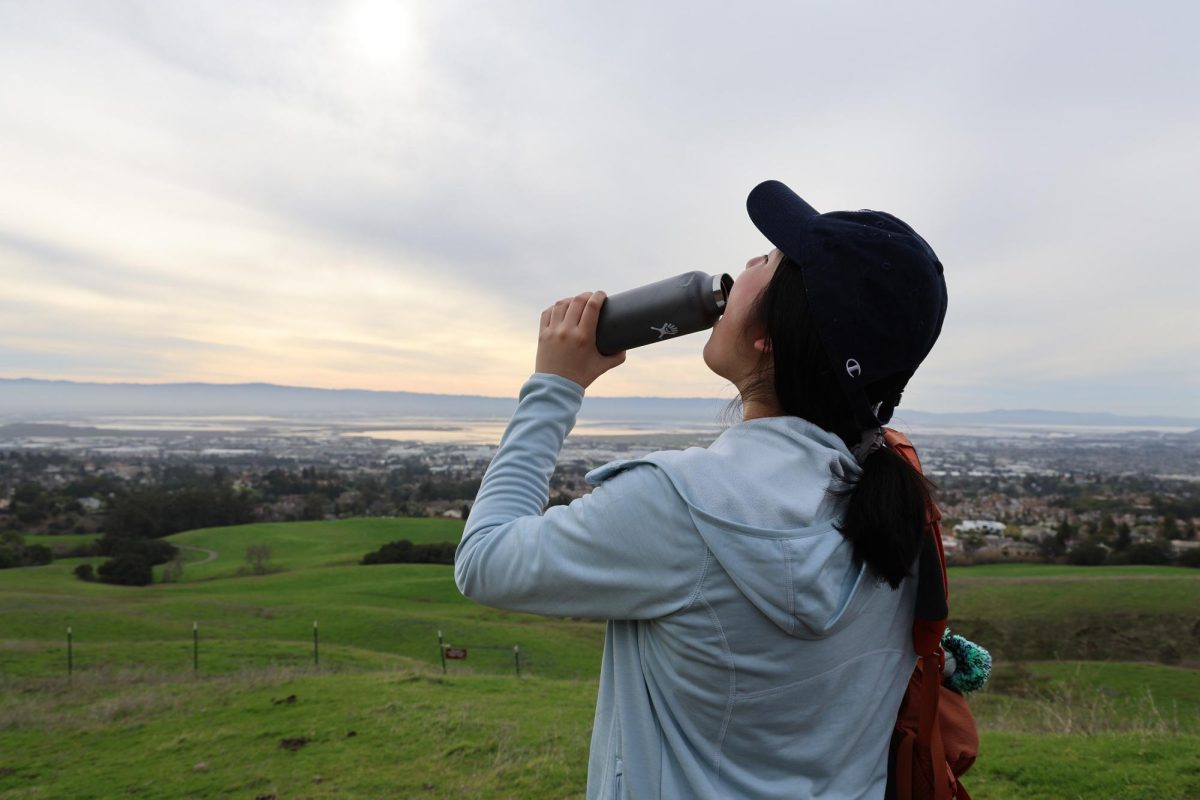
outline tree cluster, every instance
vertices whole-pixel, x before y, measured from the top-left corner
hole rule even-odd
[[[50,564],[53,558],[52,552],[49,548],[39,544],[27,545],[23,536],[15,531],[0,531],[0,569]]]
[[[392,563],[424,563],[453,564],[457,544],[449,542],[422,544],[415,544],[408,540],[400,540],[385,544],[379,550],[367,553],[360,562],[365,565]]]
[[[135,490],[114,497],[110,502],[106,527],[108,532],[124,538],[151,539],[193,529],[241,524],[253,521],[252,506],[244,495],[235,491],[227,484],[210,484],[170,489],[161,487]]]

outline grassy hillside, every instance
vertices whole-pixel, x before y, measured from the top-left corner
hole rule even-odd
[[[246,547],[257,544],[266,544],[272,548],[272,565],[291,571],[318,567],[356,565],[366,552],[374,550],[391,541],[407,539],[415,543],[459,541],[465,524],[461,520],[422,518],[368,518],[300,523],[267,523],[195,530],[168,537],[168,541],[180,545],[216,550],[220,555],[217,560],[188,570],[185,575],[187,581],[234,576],[244,563]]]
[[[269,524],[191,531],[170,538],[178,544],[218,551],[216,561],[186,566],[182,582],[134,588],[82,582],[71,574],[75,565],[89,560],[64,560],[42,567],[3,571],[0,582],[0,674],[35,676],[61,674],[66,668],[65,637],[68,624],[73,628],[75,669],[143,665],[172,669],[192,669],[192,621],[199,622],[201,670],[207,673],[274,664],[306,664],[312,661],[312,623],[317,620],[326,664],[334,666],[350,652],[356,665],[368,654],[408,657],[428,664],[438,663],[437,631],[441,629],[449,643],[470,648],[468,661],[451,665],[456,670],[507,673],[513,669],[512,647],[519,644],[526,672],[547,677],[595,677],[604,630],[600,623],[548,619],[484,608],[461,597],[453,583],[451,567],[444,565],[357,565],[362,555],[391,540],[406,538],[416,542],[456,540],[461,534],[462,521],[419,519],[368,519],[331,522]],[[272,566],[282,571],[262,576],[238,575],[247,545],[262,543],[272,546]]]
[[[966,636],[984,643],[996,653],[1011,659],[1149,660],[1172,664],[1200,659],[1200,570],[1175,567],[1083,567],[1011,564],[950,569],[951,625]]]
[[[372,519],[231,527],[181,533],[170,540],[190,548],[182,582],[136,588],[81,582],[70,573],[79,560],[0,572],[0,799],[42,797],[371,797],[375,796],[560,798],[581,795],[603,633],[601,623],[513,614],[477,606],[457,594],[448,565],[357,565],[362,555],[391,540],[454,541],[461,534],[461,520]],[[1165,568],[1093,568],[1008,565],[951,569],[953,624],[991,648],[1000,660],[992,686],[972,699],[984,736],[983,754],[969,784],[975,798],[1200,796],[1193,755],[1200,750],[1200,680],[1194,670],[1146,662],[1196,658],[1200,644],[1200,571]],[[238,574],[250,544],[270,544],[275,572],[261,576]],[[471,654],[442,677],[437,658],[437,630]],[[65,626],[73,627],[75,675],[66,681]],[[200,670],[192,674],[192,621],[200,625]],[[320,621],[320,668],[312,667],[312,621]],[[523,678],[513,677],[512,645],[522,646]],[[306,739],[293,751],[280,746],[282,739]],[[1084,652],[1094,660],[1050,661]]]
[[[385,671],[335,674],[277,668],[191,680],[148,672],[94,673],[68,685],[66,681],[8,683],[0,697],[0,800],[48,797],[103,798],[131,795],[149,799],[240,797],[313,798],[399,797],[556,799],[583,796],[596,682],[489,676],[442,676],[421,665],[397,660]],[[1049,712],[1030,699],[1023,713],[998,720],[986,702],[975,703],[982,727],[982,755],[967,784],[976,798],[1195,797],[1200,791],[1195,759],[1200,737],[1161,727],[1129,727],[1130,718],[1114,707],[1091,718],[1091,728],[1070,734],[1037,732],[1036,723]],[[1135,665],[1143,676],[1169,668]]]

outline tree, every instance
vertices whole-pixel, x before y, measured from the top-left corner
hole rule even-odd
[[[164,583],[178,582],[182,576],[184,569],[184,561],[181,554],[177,554],[171,561],[167,562],[163,569],[161,581]]]
[[[247,547],[245,558],[249,566],[252,573],[256,575],[263,575],[270,571],[269,561],[271,556],[271,547],[266,544],[256,544]]]
[[[1052,559],[1060,557],[1067,551],[1065,545],[1056,533],[1055,535],[1045,535],[1040,538],[1038,543],[1039,551],[1043,558]]]
[[[93,567],[90,563],[78,564],[73,571],[73,574],[78,578],[85,581],[91,581],[95,580],[95,576]]]
[[[1130,526],[1127,522],[1123,522],[1118,526],[1116,539],[1114,547],[1119,552],[1127,550],[1132,543],[1132,531]]]
[[[963,549],[965,555],[971,555],[985,545],[986,541],[982,533],[975,531],[969,531],[962,534],[958,537]]]
[[[1177,520],[1174,514],[1168,513],[1163,516],[1160,524],[1159,537],[1165,541],[1181,538]]]
[[[1125,562],[1131,564],[1163,565],[1171,562],[1171,556],[1163,544],[1156,542],[1142,542],[1130,546],[1125,553]]]
[[[301,514],[302,520],[320,520],[324,518],[326,511],[326,501],[321,495],[314,493],[305,495],[303,508]]]
[[[549,500],[546,506],[546,508],[558,505],[568,505],[573,501],[572,497],[564,492],[558,491]]]
[[[1067,518],[1063,516],[1056,529],[1056,538],[1061,546],[1065,550],[1068,544],[1074,536],[1076,531]]]
[[[1099,530],[1099,535],[1102,540],[1109,543],[1113,542],[1117,532],[1115,521],[1111,514],[1105,513],[1102,517]]]
[[[1068,556],[1069,563],[1077,565],[1092,566],[1102,565],[1105,561],[1107,556],[1106,549],[1094,541],[1088,540],[1078,544],[1069,551]]]
[[[39,544],[25,546],[23,562],[25,566],[33,566],[50,564],[53,560],[53,553],[50,548]]]
[[[379,550],[368,553],[363,557],[360,563],[366,565],[394,563],[422,563],[453,564],[457,545],[453,542],[414,544],[408,540],[399,540],[384,545]]]
[[[16,531],[8,530],[0,533],[0,569],[15,567],[21,566],[25,546],[23,536]]]
[[[152,565],[144,556],[134,553],[128,553],[105,561],[98,569],[100,581],[113,584],[141,586],[152,583]]]

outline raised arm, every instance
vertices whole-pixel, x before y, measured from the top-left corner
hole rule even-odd
[[[455,578],[460,591],[479,602],[503,608],[552,615],[623,619],[661,617],[690,604],[704,565],[707,548],[693,527],[688,507],[659,468],[646,463],[625,470],[567,506],[554,506],[541,513],[549,495],[549,481],[566,435],[572,429],[585,391],[582,386],[557,374],[535,373],[521,388],[517,409],[486,472],[456,554]]]

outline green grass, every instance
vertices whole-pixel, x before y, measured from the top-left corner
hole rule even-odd
[[[74,665],[81,670],[140,663],[164,669],[191,668],[192,622],[199,622],[202,668],[215,672],[284,663],[300,663],[311,657],[312,622],[319,622],[322,645],[388,656],[401,656],[432,664],[438,661],[437,631],[442,630],[448,643],[469,648],[469,662],[453,665],[455,669],[502,673],[513,670],[512,646],[520,645],[525,671],[546,677],[587,678],[597,675],[604,626],[511,613],[479,606],[458,594],[449,565],[357,565],[363,554],[400,537],[419,542],[454,540],[461,535],[462,521],[418,519],[371,520],[255,525],[194,531],[170,537],[170,541],[219,551],[217,561],[185,568],[182,582],[130,588],[79,581],[71,572],[79,562],[100,563],[101,559],[62,560],[46,566],[3,571],[0,581],[0,674],[27,676],[60,674],[66,667],[65,637],[68,624],[73,628]],[[246,545],[263,542],[273,547],[272,566],[281,570],[264,576],[240,575]]]
[[[1048,695],[1066,699],[1090,695],[1097,696],[1118,715],[1131,719],[1160,720],[1163,727],[1176,726],[1200,735],[1200,674],[1195,669],[1138,663],[1119,663],[1072,661],[1031,662],[1026,668],[1035,679],[1047,678]]]
[[[0,799],[68,797],[80,800],[130,795],[142,798],[307,797],[557,798],[579,796],[585,783],[589,726],[594,707],[595,683],[490,677],[446,678],[418,670],[331,675],[275,670],[208,680],[174,681],[139,674],[112,676],[120,691],[105,682],[59,683],[31,696],[6,694],[0,710]],[[295,752],[280,746],[284,739],[307,739]]]
[[[1200,638],[1191,633],[1200,622],[1200,570],[1174,567],[1078,567],[1054,565],[1009,564],[954,568],[949,571],[951,626],[1002,656],[1012,659],[1158,660],[1168,663],[1200,659]]]
[[[376,796],[560,798],[582,795],[603,632],[603,624],[509,613],[479,606],[458,595],[448,565],[357,565],[363,554],[397,538],[418,542],[457,541],[461,520],[370,519],[243,526],[190,531],[170,540],[219,552],[216,561],[189,549],[182,582],[134,588],[79,581],[71,572],[84,558],[0,572],[0,799],[44,797],[372,797]],[[971,698],[983,735],[983,753],[967,784],[975,798],[1200,797],[1194,754],[1200,750],[1200,678],[1195,670],[1146,662],[1200,658],[1200,571],[1153,567],[1088,568],[1038,565],[997,565],[950,570],[952,625],[991,649],[999,660],[992,686]],[[239,575],[250,544],[270,544],[275,571],[264,576]],[[469,647],[470,657],[441,678],[437,655],[437,630],[453,645]],[[73,626],[74,677],[66,680],[66,625]],[[200,670],[192,672],[192,621],[200,623]],[[312,668],[312,621],[320,621],[320,670]],[[512,644],[521,644],[524,678],[512,677]],[[278,742],[293,736],[312,740],[297,752],[284,751]],[[296,693],[295,704],[270,703]]]
[[[131,795],[144,798],[297,797],[569,798],[583,796],[596,682],[486,676],[440,676],[422,665],[399,661],[384,671],[332,674],[301,669],[272,669],[190,680],[150,672],[98,673],[75,680],[5,683],[0,694],[0,800],[49,797],[100,798]],[[988,728],[986,715],[981,717],[981,756],[964,782],[979,800],[1019,798],[1150,798],[1198,796],[1200,783],[1196,759],[1200,736],[1163,733],[1115,733],[1101,730],[1085,735],[1040,734]],[[307,739],[297,751],[284,749],[284,739]]]
[[[464,523],[460,520],[423,518],[368,518],[298,523],[267,523],[195,530],[167,537],[173,543],[217,550],[221,555],[217,561],[197,567],[185,575],[187,580],[207,579],[233,576],[244,562],[246,548],[255,544],[268,544],[272,549],[272,564],[284,570],[357,564],[364,554],[392,541],[407,539],[415,543],[456,542],[461,538]]]
[[[1177,567],[1077,567],[1058,565],[1009,564],[951,568],[948,574],[954,616],[986,615],[991,618],[1006,617],[1054,616],[1070,613],[1138,612],[1195,614],[1200,605],[1200,570]]]
[[[1194,669],[1143,663],[1079,662],[1052,661],[1019,663],[997,662],[987,688],[970,696],[970,704],[982,729],[1020,733],[1093,735],[1099,733],[1176,734],[1200,736],[1200,677]]]
[[[1101,734],[1086,736],[985,733],[981,737],[980,758],[962,782],[977,800],[1004,800],[1035,797],[1041,800],[1090,800],[1094,798],[1119,798],[1123,800],[1152,800],[1200,797],[1200,766],[1196,756],[1200,749],[1200,736]]]
[[[988,577],[1011,578],[1025,578],[1067,577],[1084,579],[1141,576],[1200,577],[1200,570],[1183,567],[1143,565],[1101,566],[1094,567],[1052,564],[1008,563],[949,568],[949,574],[952,582],[955,578]]]

